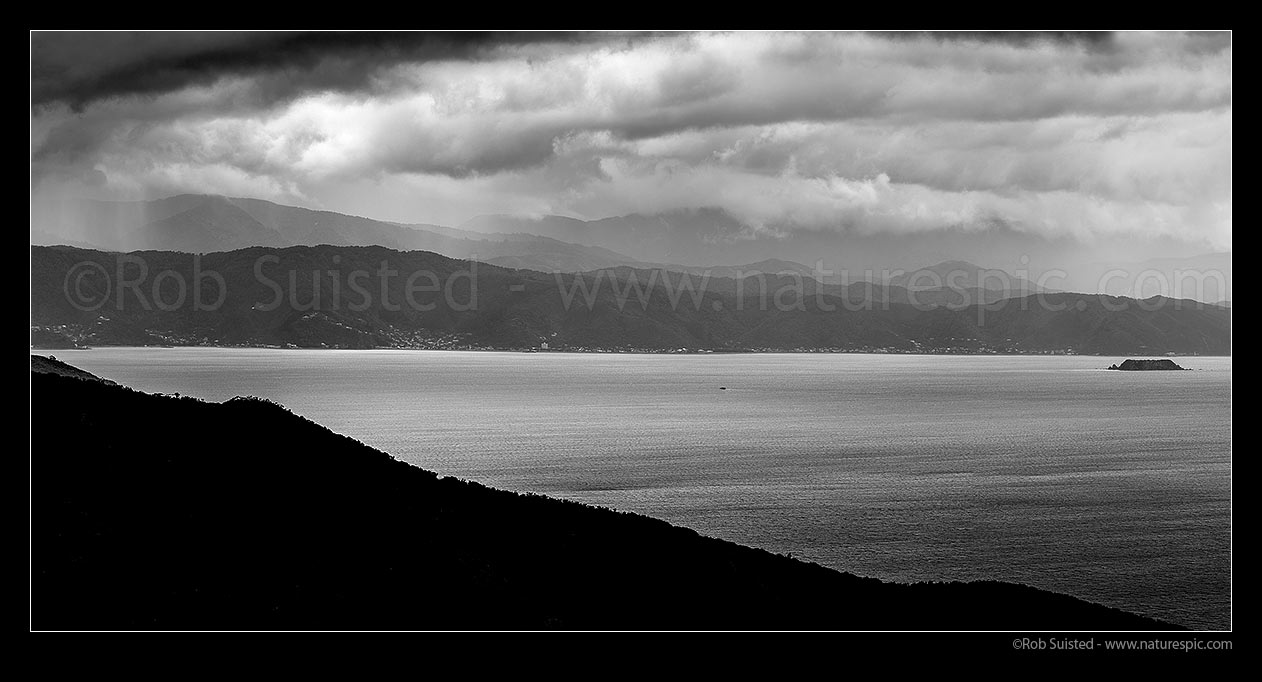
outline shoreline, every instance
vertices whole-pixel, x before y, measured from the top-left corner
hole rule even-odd
[[[270,345],[100,345],[84,347],[63,348],[31,346],[30,353],[51,353],[110,349],[151,350],[190,349],[308,351],[351,351],[360,352],[383,351],[497,353],[537,354],[600,355],[851,355],[911,356],[930,357],[947,356],[970,357],[1073,357],[1126,358],[1133,357],[1156,358],[1230,358],[1234,355],[1194,354],[1157,354],[1135,353],[1113,354],[1033,352],[1023,353],[957,352],[902,352],[843,350],[795,350],[785,349],[763,350],[689,350],[684,352],[668,350],[591,350],[553,349],[449,348],[391,347],[354,348],[304,347],[289,347]]]

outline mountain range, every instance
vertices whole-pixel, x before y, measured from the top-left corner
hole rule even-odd
[[[585,350],[829,350],[899,352],[1059,352],[1107,354],[1230,353],[1230,303],[1218,296],[1123,296],[1055,292],[1024,277],[954,259],[909,272],[829,273],[791,260],[767,258],[736,265],[685,265],[706,253],[705,244],[740,243],[748,229],[722,211],[700,210],[589,221],[558,217],[481,216],[458,227],[394,223],[261,201],[212,195],[181,195],[148,202],[72,202],[32,205],[31,241],[74,242],[63,247],[32,247],[32,344],[43,347],[124,344],[211,344],[315,347],[538,348]],[[180,283],[194,282],[199,268],[210,269],[224,278],[224,303],[213,310],[162,309],[138,300],[159,290],[93,290],[100,282],[76,280],[76,293],[137,301],[77,309],[67,287],[76,264],[91,263],[118,279],[118,258],[110,252],[135,252],[152,277],[168,269]],[[477,308],[463,311],[431,291],[421,310],[404,304],[401,284],[418,273],[444,282],[479,263]],[[380,289],[391,283],[370,279],[372,292],[383,291],[362,307],[328,306],[329,291],[347,295],[356,288],[346,273],[372,273],[383,267],[402,273],[391,292]],[[289,301],[263,311],[258,304],[274,298],[289,277]],[[1212,255],[1188,262],[1221,267],[1223,258]],[[272,259],[270,280],[255,269],[262,259]],[[1134,264],[1175,269],[1179,259]],[[317,290],[325,292],[325,305],[306,304]]]
[[[791,274],[722,278],[626,267],[575,274],[515,270],[418,251],[327,245],[318,247],[252,248],[203,254],[148,250],[125,255],[68,247],[32,247],[32,342],[47,347],[94,345],[291,345],[300,347],[539,348],[582,350],[832,350],[906,352],[1063,352],[1113,355],[1167,353],[1230,354],[1230,308],[1156,296],[1146,301],[1090,294],[1042,293],[984,303],[978,300],[923,301],[920,292],[864,283],[842,287]],[[931,296],[953,297],[962,291],[934,291]]]
[[[233,250],[255,246],[383,246],[400,251],[423,250],[515,269],[573,273],[625,266],[734,278],[757,274],[795,274],[841,285],[864,281],[910,289],[989,289],[982,297],[990,300],[1040,291],[1036,285],[1000,270],[986,269],[961,261],[945,262],[909,273],[883,270],[844,272],[830,270],[822,261],[813,266],[775,257],[718,264],[707,260],[718,246],[740,243],[750,231],[729,214],[718,210],[681,211],[655,216],[634,215],[590,221],[554,216],[534,218],[490,215],[474,218],[458,228],[424,224],[402,224],[278,204],[261,200],[208,195],[180,195],[157,200],[128,202],[86,200],[32,203],[31,244],[64,245],[111,251],[162,250],[202,253]]]
[[[180,195],[168,198],[142,202],[76,201],[32,206],[32,243],[74,245],[113,251],[165,250],[201,253],[234,250],[254,246],[282,247],[299,245],[382,246],[401,251],[425,250],[457,258],[469,258],[540,270],[583,271],[638,262],[604,248],[574,244],[532,234],[484,234],[434,225],[407,225],[277,204],[262,200],[206,195]]]
[[[601,245],[584,229],[585,221],[551,216],[538,220],[491,216],[473,219],[460,228],[426,224],[396,223],[278,204],[262,200],[208,195],[180,195],[157,200],[132,202],[78,201],[39,204],[32,207],[31,244],[66,245],[109,251],[165,250],[198,253],[233,250],[255,246],[383,246],[400,251],[425,250],[460,259],[473,259],[507,268],[549,272],[583,272],[622,266],[667,269],[698,274],[708,270],[718,277],[791,271],[810,277],[820,276],[804,264],[776,259],[736,265],[694,266],[641,260]],[[636,239],[618,232],[623,223],[613,219],[597,222],[609,242],[648,253]],[[698,214],[704,218],[722,218],[730,226],[731,217],[717,210]],[[632,235],[641,216],[626,217]],[[653,224],[664,225],[664,217]]]

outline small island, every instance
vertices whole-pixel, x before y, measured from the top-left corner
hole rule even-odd
[[[1168,359],[1146,359],[1142,360],[1128,359],[1119,365],[1115,364],[1108,367],[1109,370],[1139,371],[1158,370],[1186,370],[1173,361]]]

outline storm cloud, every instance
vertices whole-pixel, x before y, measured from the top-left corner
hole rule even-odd
[[[330,33],[304,34],[34,34],[32,38],[32,165],[38,191],[75,191],[99,196],[134,197],[190,192],[253,196],[410,222],[454,223],[484,212],[556,213],[586,218],[718,206],[768,234],[800,229],[909,233],[986,228],[998,222],[1020,231],[1085,241],[1123,235],[1176,238],[1223,250],[1231,245],[1231,34],[1151,33],[862,34],[737,32],[672,34]]]
[[[267,81],[260,91],[262,101],[275,102],[312,90],[362,91],[371,88],[374,74],[394,64],[446,60],[472,60],[493,54],[497,47],[544,43],[570,43],[614,39],[609,35],[544,32],[329,32],[307,33],[283,32],[39,32],[32,34],[32,102],[37,105],[60,101],[78,108],[98,99],[131,95],[155,94],[211,82],[227,76],[249,77]]]

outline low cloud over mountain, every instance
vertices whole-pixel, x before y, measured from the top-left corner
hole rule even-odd
[[[670,34],[385,34],[34,35],[32,43],[32,155],[37,197],[149,198],[188,192],[249,196],[408,223],[458,224],[483,213],[552,214],[588,219],[717,207],[764,237],[803,233],[918,236],[973,233],[1001,228],[1042,240],[1087,244],[1124,240],[1145,244],[1144,258],[1231,250],[1231,43],[1229,34],[847,34],[742,32]]]

